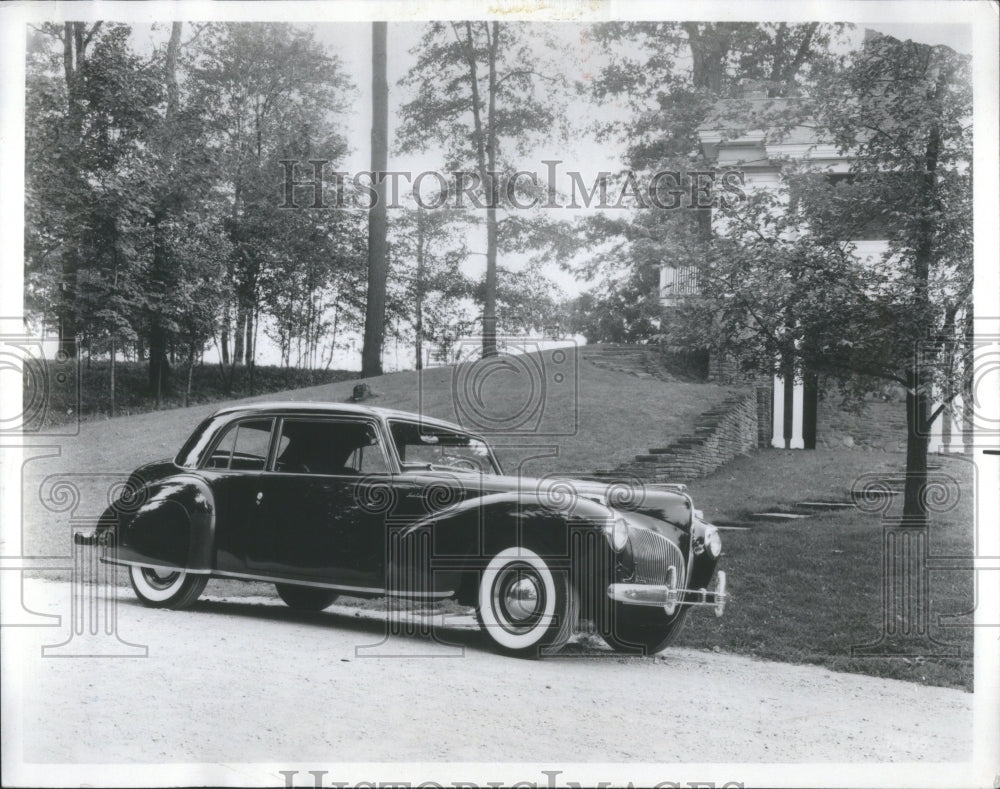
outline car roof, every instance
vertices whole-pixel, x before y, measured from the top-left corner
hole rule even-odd
[[[288,413],[318,415],[357,415],[388,419],[402,419],[419,422],[464,432],[471,432],[457,424],[449,421],[395,409],[357,404],[315,401],[263,401],[234,405],[218,410],[213,416],[238,415],[267,412],[284,414]]]

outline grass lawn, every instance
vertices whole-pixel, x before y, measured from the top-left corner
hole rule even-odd
[[[931,570],[929,574],[930,635],[961,648],[960,658],[851,657],[851,646],[874,642],[882,631],[882,529],[880,517],[855,510],[841,510],[790,523],[757,522],[749,529],[723,531],[724,553],[722,567],[727,571],[732,600],[721,620],[703,613],[691,616],[678,644],[698,648],[713,648],[774,660],[819,664],[829,668],[973,690],[973,627],[938,627],[938,615],[960,614],[973,609],[973,571],[964,570]],[[735,461],[710,476],[690,483],[688,490],[710,520],[740,520],[748,514],[768,510],[787,511],[802,499],[845,499],[856,474],[872,471],[903,470],[904,455],[843,451],[794,452],[768,450]],[[972,556],[974,531],[974,477],[972,464],[963,457],[940,457],[941,471],[959,481],[961,494],[956,508],[932,520],[929,537],[930,556]]]
[[[394,373],[367,380],[375,395],[365,404],[409,410],[455,421],[488,433],[497,426],[518,428],[513,434],[492,436],[506,472],[534,475],[612,467],[651,447],[662,446],[693,431],[696,416],[723,400],[731,390],[713,385],[667,382],[623,376],[581,360],[571,352],[546,351],[529,359]],[[24,550],[29,555],[63,556],[69,552],[68,514],[46,510],[41,500],[61,477],[77,487],[80,497],[75,516],[97,516],[103,509],[110,484],[145,462],[173,456],[196,425],[206,416],[237,401],[223,401],[109,419],[96,418],[56,428],[56,436],[36,442],[47,446],[35,460],[31,451],[25,451],[23,496]],[[284,400],[348,402],[357,380],[344,381],[274,394],[261,394],[242,401]],[[75,435],[58,435],[58,431],[71,431]]]
[[[782,661],[820,664],[831,668],[972,689],[972,627],[940,629],[936,616],[965,612],[973,607],[972,571],[931,571],[931,634],[962,647],[961,659],[850,658],[850,647],[874,641],[882,630],[882,530],[879,517],[845,509],[790,523],[757,523],[746,531],[724,531],[724,564],[733,598],[722,620],[702,611],[690,617],[680,643],[693,648],[712,648]],[[368,380],[376,395],[369,404],[406,409],[458,421],[475,428],[517,425],[521,433],[499,440],[507,471],[534,474],[607,468],[691,432],[696,417],[725,398],[730,391],[722,387],[627,377],[552,351],[526,361],[396,373]],[[172,455],[200,420],[228,402],[81,423],[75,435],[48,438],[42,450],[24,450],[22,551],[26,555],[68,556],[70,548],[69,512],[44,507],[41,500],[54,481],[67,478],[80,491],[76,517],[95,515],[104,507],[109,486],[140,463]],[[743,521],[754,512],[790,509],[804,499],[844,499],[859,473],[903,470],[903,455],[841,450],[791,451],[764,450],[737,460],[688,486],[695,502],[713,522]],[[970,463],[961,458],[941,458],[942,471],[962,481],[962,495],[957,508],[932,522],[929,553],[971,556],[973,541],[973,480]],[[345,402],[356,382],[349,380],[295,391],[255,396],[251,400],[305,400]],[[226,594],[271,592],[270,586],[212,582]],[[57,571],[45,577],[68,577],[68,572]]]

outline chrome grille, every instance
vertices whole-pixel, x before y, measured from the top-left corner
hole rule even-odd
[[[678,585],[684,589],[686,580],[686,564],[682,552],[674,542],[651,530],[634,528],[630,532],[630,539],[635,565],[635,582],[640,583],[660,584],[665,582],[669,566],[674,566]]]

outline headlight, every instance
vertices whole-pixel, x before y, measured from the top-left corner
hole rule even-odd
[[[722,548],[721,538],[718,529],[712,525],[706,523],[704,540],[706,549],[713,558],[719,558]]]
[[[609,524],[605,525],[604,530],[611,546],[615,552],[620,552],[624,550],[628,543],[629,535],[628,525],[624,518],[620,516],[616,516]]]

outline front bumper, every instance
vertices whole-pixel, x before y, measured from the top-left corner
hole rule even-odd
[[[726,574],[722,571],[718,572],[715,587],[711,589],[679,589],[676,582],[676,573],[672,566],[667,573],[667,583],[661,584],[613,583],[608,586],[607,595],[611,599],[625,604],[660,607],[669,615],[673,614],[678,605],[712,606],[717,617],[723,615],[728,596],[726,590]]]

